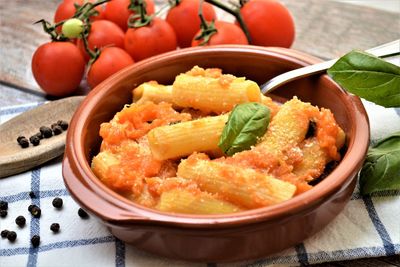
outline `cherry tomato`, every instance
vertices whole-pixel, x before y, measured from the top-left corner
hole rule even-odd
[[[100,56],[96,60],[91,66],[88,73],[87,80],[90,87],[93,88],[107,78],[118,71],[134,63],[132,59],[129,54],[122,49],[117,47],[106,47],[100,52]]]
[[[231,44],[248,44],[247,38],[241,28],[235,24],[223,21],[215,21],[215,27],[218,33],[213,34],[209,40],[207,44],[208,45]],[[192,46],[199,46],[203,40],[196,40],[193,37]],[[195,36],[196,36],[202,32],[200,30]]]
[[[110,21],[104,20],[97,20],[92,23],[89,34],[87,38],[89,47],[92,51],[96,48],[100,49],[106,46],[114,46],[122,48],[124,47],[124,32],[114,23]],[[89,60],[89,56],[86,51],[84,47],[84,43],[82,39],[78,39],[77,44],[83,55],[86,61]]]
[[[176,34],[179,47],[183,48],[191,45],[192,40],[195,35],[200,29],[200,19],[198,15],[199,5],[199,0],[182,0],[180,3],[169,10],[166,19],[168,23],[172,26]],[[203,15],[206,21],[212,21],[216,19],[216,14],[214,9],[212,5],[208,3],[203,2]]]
[[[250,0],[241,8],[240,12],[249,30],[252,40],[252,44],[263,46],[277,46],[289,48],[293,43],[295,35],[295,28],[293,19],[288,9],[279,2],[271,0]]]
[[[57,96],[65,96],[74,92],[78,87],[84,74],[85,66],[84,60],[78,48],[73,44],[69,42],[51,42],[41,45],[35,52],[32,59],[32,71],[35,79],[41,88],[50,95]]]
[[[137,28],[131,28],[126,31],[124,42],[125,46],[125,50],[130,54],[135,61],[137,61],[162,53],[170,51],[175,50],[177,46],[177,42],[175,34],[171,26],[164,20],[158,18],[154,18],[149,25]]]
[[[104,13],[105,19],[106,19],[115,23],[124,31],[126,31],[128,27],[128,22],[129,16],[133,14],[134,13],[133,11],[128,9],[128,8],[130,4],[130,0],[113,0],[109,2],[108,2],[105,9]],[[148,15],[153,14],[155,10],[155,6],[153,1],[151,0],[145,0],[146,6],[146,11]]]
[[[70,38],[78,38],[81,33],[82,33],[83,29],[83,22],[80,20],[76,18],[71,18],[73,19],[68,19],[62,26],[62,32],[65,37]]]
[[[75,4],[82,6],[87,0],[64,0],[63,2],[59,4],[56,10],[54,17],[54,23],[57,23],[70,18],[75,14],[76,8],[75,9]],[[104,14],[103,16],[105,5],[100,5],[95,8],[99,13],[98,15],[93,17],[93,20],[97,20],[102,19],[104,18]],[[61,32],[61,27],[57,27],[58,32]],[[94,3],[97,1],[95,0],[90,0],[88,1]]]

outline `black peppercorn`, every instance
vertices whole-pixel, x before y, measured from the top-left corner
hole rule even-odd
[[[43,136],[41,132],[39,132],[35,134],[33,135],[37,137],[41,140],[42,138],[43,140]]]
[[[35,205],[32,205],[32,204],[28,206],[28,211],[31,212],[34,206],[35,208]]]
[[[84,210],[81,208],[79,208],[78,213],[79,216],[83,219],[85,219],[89,217],[88,213]]]
[[[26,221],[25,217],[23,216],[18,216],[15,220],[16,224],[20,227],[23,227],[25,225]]]
[[[32,235],[31,242],[33,247],[38,247],[40,243],[40,236],[36,235],[34,235],[33,237]]]
[[[59,232],[60,226],[58,223],[52,223],[50,227],[50,230],[54,232],[55,233]]]
[[[58,135],[62,133],[62,128],[61,127],[57,125],[58,126],[53,127],[55,128],[52,127],[52,128],[54,135]]]
[[[63,130],[67,130],[68,128],[68,122],[62,120],[58,120],[60,121],[57,121],[57,123]]]
[[[24,138],[26,139],[21,139],[19,143],[19,144],[22,148],[26,148],[29,147],[29,143],[28,139]]]
[[[41,214],[41,209],[35,205],[31,208],[31,211],[30,211],[32,215],[36,218],[40,218]]]
[[[53,199],[52,204],[55,208],[59,209],[61,208],[63,204],[63,200],[61,198],[57,197]]]
[[[36,198],[36,196],[34,192],[32,191],[30,191],[29,194],[30,198]]]
[[[48,138],[52,137],[53,134],[51,128],[50,128],[46,126],[41,126],[40,128],[40,132],[41,132],[44,138]]]
[[[4,201],[0,201],[0,210],[7,210],[8,208],[8,202]]]
[[[36,146],[40,144],[40,139],[35,135],[34,135],[29,138],[29,139],[32,144],[32,145]]]
[[[1,232],[1,236],[2,238],[6,238],[9,231],[5,229],[6,230],[2,230]]]
[[[0,210],[0,217],[5,218],[6,217],[8,213],[7,210]]]
[[[25,136],[19,136],[17,139],[18,144],[23,148],[29,147],[29,141],[27,140]]]
[[[7,235],[7,239],[12,242],[14,242],[16,240],[17,236],[16,232],[12,231],[8,231]]]

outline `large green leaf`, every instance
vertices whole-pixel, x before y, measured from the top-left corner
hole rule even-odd
[[[360,174],[360,184],[361,192],[363,195],[378,191],[392,189],[400,189],[400,131],[380,141],[372,148],[369,151]]]
[[[358,96],[382,106],[387,107],[400,107],[400,67],[385,61],[372,55],[359,51],[352,51],[339,59],[327,72],[335,81],[348,91]]]

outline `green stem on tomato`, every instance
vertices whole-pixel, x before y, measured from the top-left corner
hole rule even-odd
[[[65,37],[64,36],[57,33],[56,28],[58,26],[59,26],[66,21],[64,21],[60,22],[54,25],[51,24],[47,21],[43,19],[40,20],[35,22],[34,24],[36,24],[41,23],[44,31],[48,34],[50,35],[52,41],[64,41],[69,39]]]
[[[247,39],[250,44],[251,42],[251,37],[248,28],[243,19],[240,12],[240,9],[235,9],[235,10],[217,0],[204,0],[207,2],[227,12],[235,17],[246,36]]]
[[[89,45],[87,40],[87,36],[86,34],[82,32],[81,35],[81,39],[83,40],[84,46],[85,51],[87,52],[90,58],[89,66],[97,59],[100,54],[100,53],[96,48],[95,51],[94,51],[89,48]]]
[[[199,4],[199,8],[198,15],[200,19],[201,22],[200,27],[201,31],[199,35],[197,36],[195,36],[195,40],[203,40],[198,44],[201,45],[206,45],[209,41],[212,36],[213,35],[217,33],[217,30],[214,25],[214,21],[209,24],[205,19],[203,13],[203,0],[200,0]]]

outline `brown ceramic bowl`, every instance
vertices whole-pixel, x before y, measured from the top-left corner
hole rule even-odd
[[[367,116],[359,98],[348,94],[344,91],[326,75],[304,79],[290,83],[274,92],[282,97],[287,98],[297,95],[301,100],[310,102],[315,105],[331,109],[340,125],[347,134],[347,149],[341,162],[328,176],[311,190],[277,205],[226,215],[184,215],[159,212],[133,203],[114,192],[101,183],[90,169],[91,157],[97,153],[101,140],[98,134],[100,124],[110,120],[117,111],[121,110],[124,104],[131,102],[133,88],[144,81],[155,80],[163,84],[171,84],[177,74],[187,71],[194,65],[205,67],[217,67],[228,73],[254,80],[260,84],[277,75],[289,70],[317,62],[315,58],[292,50],[284,49],[247,46],[216,46],[212,47],[179,50],[142,61],[117,73],[96,87],[83,102],[73,117],[68,133],[65,157],[63,163],[63,174],[66,185],[74,199],[88,211],[102,220],[109,228],[113,235],[144,250],[163,256],[193,261],[210,262],[232,261],[259,258],[295,245],[323,228],[344,208],[354,189],[356,182],[356,174],[360,170],[369,142],[369,125]]]

